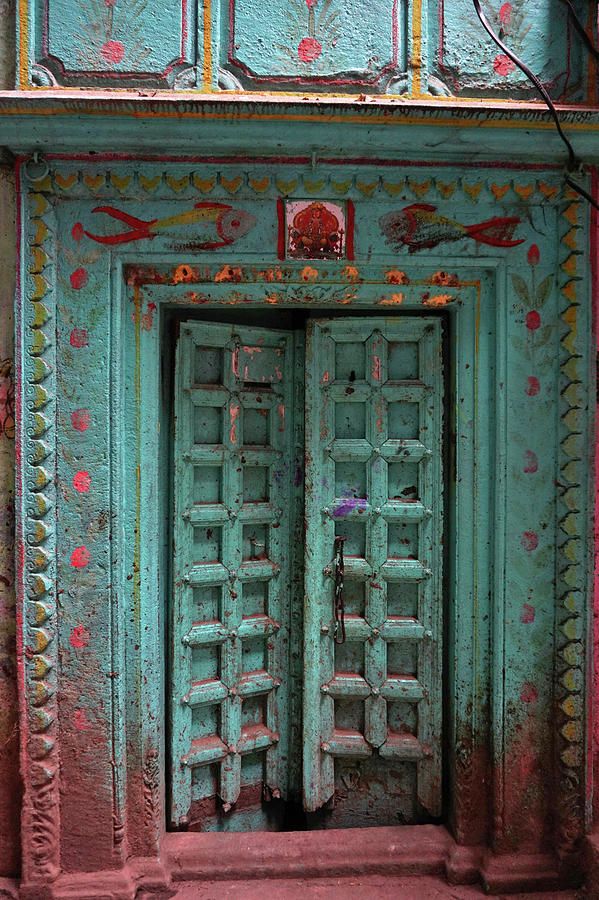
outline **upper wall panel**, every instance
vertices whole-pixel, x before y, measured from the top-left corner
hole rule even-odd
[[[417,99],[426,96],[457,96],[465,98],[530,99],[537,95],[512,62],[486,35],[476,16],[472,0],[272,0],[266,4],[248,0],[97,0],[19,0],[18,87],[146,88],[212,91],[277,92],[400,95]],[[593,102],[592,73],[588,72],[586,51],[568,16],[567,5],[556,0],[516,0],[512,3],[482,0],[485,14],[498,35],[535,71],[555,99],[565,102]],[[592,4],[579,0],[580,16],[586,23]]]

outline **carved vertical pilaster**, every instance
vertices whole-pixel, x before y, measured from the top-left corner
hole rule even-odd
[[[21,267],[23,286],[18,322],[22,378],[18,393],[18,545],[19,559],[17,583],[21,623],[20,641],[22,764],[24,795],[22,829],[24,886],[47,884],[59,875],[60,837],[58,773],[57,666],[58,662],[55,566],[55,422],[54,255],[53,214],[48,176],[42,180],[30,183],[23,177],[23,189],[32,188],[22,203],[24,219]]]

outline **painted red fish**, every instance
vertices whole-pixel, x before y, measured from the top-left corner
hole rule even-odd
[[[257,219],[248,212],[237,210],[227,204],[205,201],[194,205],[193,209],[171,216],[160,219],[144,220],[111,206],[100,206],[93,209],[92,213],[103,213],[129,226],[129,230],[109,235],[100,235],[84,230],[84,234],[92,240],[102,244],[117,245],[145,239],[151,239],[161,232],[171,233],[184,229],[179,237],[186,238],[185,248],[196,250],[211,250],[230,245],[254,227]],[[219,239],[201,242],[189,241],[187,229],[195,224],[213,222]]]
[[[442,243],[458,241],[465,238],[470,238],[479,243],[497,247],[513,247],[523,243],[524,239],[513,239],[516,226],[520,223],[519,217],[495,217],[476,224],[466,225],[437,213],[435,206],[427,204],[413,204],[400,211],[387,213],[379,219],[379,224],[388,244],[395,249],[400,249],[401,245],[407,246],[410,253],[425,249],[431,249]]]

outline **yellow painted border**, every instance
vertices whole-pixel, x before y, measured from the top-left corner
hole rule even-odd
[[[29,13],[27,0],[19,0],[17,15],[19,28],[18,51],[19,55],[18,66],[18,84],[23,91],[28,88],[30,83],[29,80],[28,49],[29,45]]]
[[[322,114],[322,103],[316,107],[319,113],[257,113],[250,110],[244,111],[232,106],[230,112],[213,112],[202,110],[185,111],[178,108],[160,110],[144,109],[139,101],[131,101],[138,108],[124,109],[115,108],[109,109],[99,106],[80,107],[78,99],[70,96],[77,106],[71,110],[67,107],[34,108],[27,105],[2,108],[0,97],[0,121],[8,116],[30,117],[69,116],[128,117],[139,119],[177,119],[225,121],[229,119],[237,121],[292,122],[306,123],[318,121],[323,124],[352,124],[396,126],[417,126],[488,129],[522,129],[555,132],[553,121],[534,121],[518,119],[482,119],[468,120],[456,115],[445,118],[409,116],[397,118],[384,113],[374,116],[331,114]],[[589,123],[563,122],[564,130],[581,133],[599,133],[599,110],[595,121]],[[182,102],[189,102],[189,96],[185,101],[177,95],[172,95],[164,101],[173,100],[173,106],[180,106]],[[200,96],[190,102],[202,104]],[[539,106],[539,111],[543,112],[545,107]],[[214,99],[214,93],[209,99]]]
[[[205,92],[211,92],[215,89],[212,80],[212,17],[211,0],[203,0],[203,88]]]
[[[421,80],[422,69],[422,0],[413,0],[412,6],[411,33],[411,51],[408,65],[412,70],[412,80],[410,93],[411,99],[418,99],[422,97],[422,78]]]

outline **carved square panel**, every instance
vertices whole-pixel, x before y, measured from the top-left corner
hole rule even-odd
[[[250,0],[229,0],[228,53],[225,67],[241,80],[244,86],[266,84],[271,88],[300,85],[302,90],[309,86],[344,91],[370,89],[381,90],[393,75],[405,70],[405,47],[403,37],[405,26],[405,4],[399,0],[387,0],[374,4],[365,4],[360,0],[295,0],[258,5]]]
[[[194,32],[196,17],[196,3],[189,0],[163,0],[158,4],[143,0],[79,0],[75,3],[70,0],[37,0],[30,8],[29,26],[35,61],[30,72],[30,82],[39,86],[66,85],[103,87],[107,84],[119,86],[144,85],[173,86],[178,74],[194,65],[196,53],[196,36]]]

